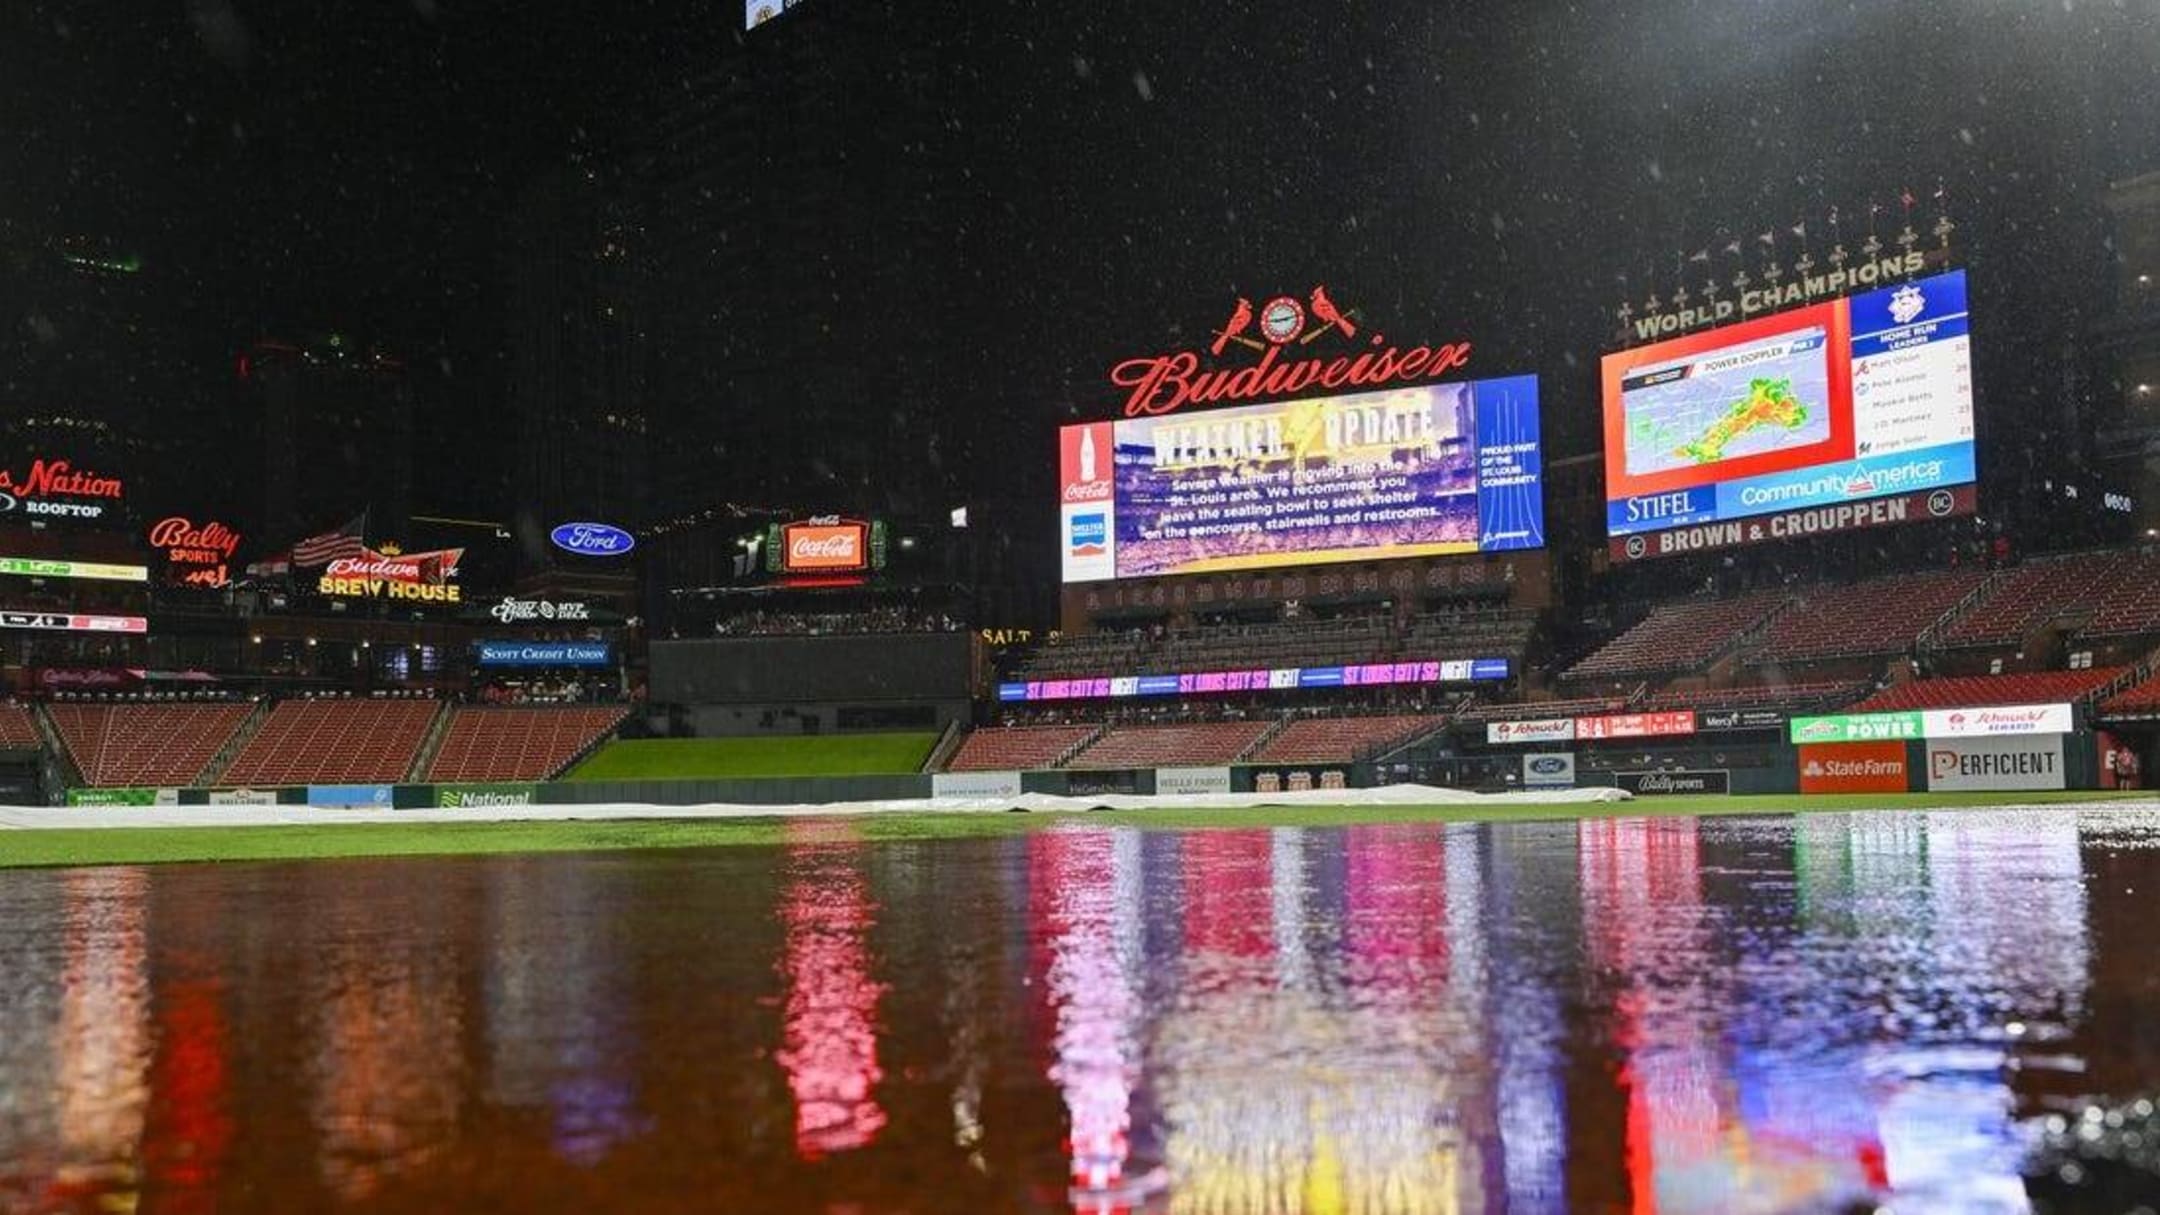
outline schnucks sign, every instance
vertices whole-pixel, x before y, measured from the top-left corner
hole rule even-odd
[[[54,518],[97,519],[105,516],[108,504],[118,503],[125,495],[122,479],[74,468],[68,460],[33,459],[27,469],[19,474],[11,468],[0,467],[0,516],[15,514]]]
[[[612,649],[608,642],[482,641],[477,644],[479,666],[523,666],[542,667],[565,666],[607,666],[613,663]]]
[[[1909,711],[1796,718],[1790,725],[1790,740],[1797,744],[1854,741],[1874,741],[2055,734],[2070,733],[2074,728],[2074,714],[2070,704],[2039,704],[1944,710]]]
[[[577,555],[593,557],[622,556],[635,548],[634,536],[619,527],[604,523],[583,521],[566,523],[553,528],[550,534],[551,542],[558,548]]]
[[[1167,414],[1190,405],[1216,405],[1358,388],[1382,388],[1436,381],[1467,366],[1472,348],[1468,341],[1400,348],[1364,322],[1357,309],[1340,309],[1323,286],[1315,286],[1304,299],[1286,293],[1269,299],[1256,310],[1250,298],[1237,298],[1226,321],[1208,329],[1213,336],[1207,347],[1123,360],[1110,368],[1109,380],[1127,393],[1123,413],[1128,418]],[[1258,354],[1253,361],[1239,365],[1219,365],[1232,344]],[[1314,341],[1334,334],[1335,346],[1314,358],[1303,355]]]

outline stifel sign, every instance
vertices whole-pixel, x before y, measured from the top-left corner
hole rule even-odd
[[[1123,360],[1109,368],[1110,381],[1127,392],[1124,417],[1163,415],[1191,405],[1209,405],[1283,397],[1316,390],[1329,392],[1437,380],[1466,366],[1473,349],[1468,341],[1401,348],[1387,342],[1382,334],[1360,329],[1356,311],[1342,312],[1332,303],[1324,286],[1315,286],[1305,302],[1288,295],[1273,297],[1256,313],[1250,299],[1237,298],[1231,314],[1205,349],[1205,360],[1219,359],[1231,343],[1260,351],[1257,361],[1241,367],[1204,367],[1202,350],[1187,350]],[[1366,348],[1356,353],[1307,358],[1299,354],[1310,343],[1331,333]]]

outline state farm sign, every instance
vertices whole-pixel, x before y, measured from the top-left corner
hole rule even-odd
[[[788,525],[783,528],[783,569],[788,572],[850,571],[868,568],[868,525],[858,520],[813,521]]]
[[[1799,789],[1804,794],[1902,792],[1909,788],[1907,744],[1900,741],[1864,741],[1806,745],[1799,748]]]

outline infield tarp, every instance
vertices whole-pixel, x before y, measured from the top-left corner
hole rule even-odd
[[[1630,795],[1610,787],[1489,794],[1407,784],[1376,788],[1170,796],[1111,794],[1076,796],[1025,794],[1008,798],[937,798],[820,804],[659,806],[648,804],[526,805],[394,810],[267,805],[108,807],[0,807],[0,829],[127,828],[501,821],[672,820],[866,815],[882,813],[958,813],[1051,812],[1163,808],[1232,810],[1270,806],[1416,806],[1439,805],[1523,806],[1627,801]]]

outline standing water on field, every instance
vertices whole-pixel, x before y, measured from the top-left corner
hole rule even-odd
[[[1004,838],[865,845],[845,825],[798,823],[785,846],[674,852],[11,872],[0,884],[0,1206],[10,1210],[600,1210],[1219,1212],[2025,1210],[2087,1200],[2092,1166],[2035,1164],[2047,1131],[2160,1090],[2160,1063],[2142,1030],[2160,1011],[2148,913],[2160,866],[2150,819],[2116,809],[1168,831],[1062,828]]]

